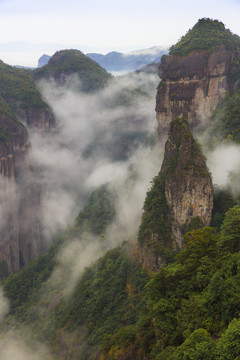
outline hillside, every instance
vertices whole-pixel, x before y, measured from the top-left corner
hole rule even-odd
[[[60,84],[67,82],[70,76],[74,74],[78,75],[78,76],[81,81],[81,90],[87,92],[95,90],[103,87],[111,77],[105,70],[94,61],[84,55],[81,51],[77,50],[62,50],[57,52],[52,56],[48,62],[48,64],[40,68],[34,70],[33,72],[35,80],[46,79],[53,79]]]

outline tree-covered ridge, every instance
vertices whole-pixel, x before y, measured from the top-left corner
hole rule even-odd
[[[224,44],[228,50],[233,51],[240,49],[240,37],[232,33],[230,30],[226,29],[223,23],[217,20],[213,20],[208,18],[202,18],[195,24],[193,28],[188,31],[186,35],[181,38],[177,44],[173,45],[170,49],[170,55],[176,55],[185,56],[189,54],[190,52],[200,50],[209,50],[213,49],[222,44]]]
[[[209,227],[190,232],[185,235],[185,247],[176,257],[175,262],[161,269],[148,283],[146,298],[147,307],[140,315],[138,323],[132,329],[130,342],[134,348],[138,342],[138,353],[144,354],[144,359],[165,360],[180,360],[211,359],[234,360],[238,359],[240,352],[240,322],[239,315],[240,299],[239,295],[240,291],[239,273],[240,259],[240,206],[235,206],[227,212],[219,233]],[[120,330],[120,332],[108,337],[103,344],[103,359],[112,360],[119,360],[116,349],[124,355],[129,351],[130,344],[121,343],[122,334],[127,334],[129,330],[127,327]]]
[[[84,55],[80,50],[64,50],[58,51],[52,56],[47,65],[44,66],[33,71],[35,79],[38,80],[44,78],[48,79],[53,78],[61,83],[63,80],[59,80],[63,74],[67,76],[72,74],[77,73],[82,84],[81,90],[88,92],[98,89],[104,86],[111,77],[111,75],[99,65],[88,57]]]

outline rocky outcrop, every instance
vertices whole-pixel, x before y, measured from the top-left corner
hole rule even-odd
[[[174,249],[182,248],[183,244],[183,234],[186,227],[194,226],[194,222],[199,226],[208,226],[210,223],[213,204],[213,188],[212,181],[199,145],[194,139],[190,130],[185,120],[178,118],[171,122],[169,136],[165,146],[165,155],[159,175],[154,179],[152,188],[147,194],[144,206],[144,212],[139,232],[140,255],[141,261],[147,269],[157,270],[164,265]]]
[[[0,116],[0,215],[0,278],[4,278],[8,275],[17,271],[39,253],[42,245],[42,240],[40,216],[40,196],[39,189],[34,183],[28,162],[27,150],[28,140],[28,134],[26,128],[21,124],[8,117]]]
[[[191,127],[205,128],[209,125],[210,118],[219,103],[225,96],[229,89],[229,79],[230,65],[233,60],[234,56],[231,52],[227,51],[224,45],[221,45],[213,51],[204,50],[200,51],[194,51],[186,56],[173,55],[167,56],[163,56],[161,62],[159,69],[159,75],[161,79],[157,93],[156,110],[158,125],[158,131],[159,135],[166,132],[171,121],[177,117],[184,117]]]

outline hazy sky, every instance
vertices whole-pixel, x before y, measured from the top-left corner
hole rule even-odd
[[[17,64],[36,67],[38,58],[44,53],[51,55],[57,50],[65,48],[77,48],[85,52],[99,52],[104,53],[114,50],[125,52],[157,46],[167,47],[177,42],[180,37],[202,17],[208,17],[221,20],[232,32],[240,35],[240,0],[203,0],[199,1],[187,0],[176,1],[154,0],[64,0],[0,0],[0,59],[9,64]]]

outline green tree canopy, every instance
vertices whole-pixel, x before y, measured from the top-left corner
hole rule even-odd
[[[226,214],[225,218],[221,227],[219,246],[221,250],[225,250],[233,253],[240,250],[240,209],[239,205],[235,205],[234,207],[229,210]]]

